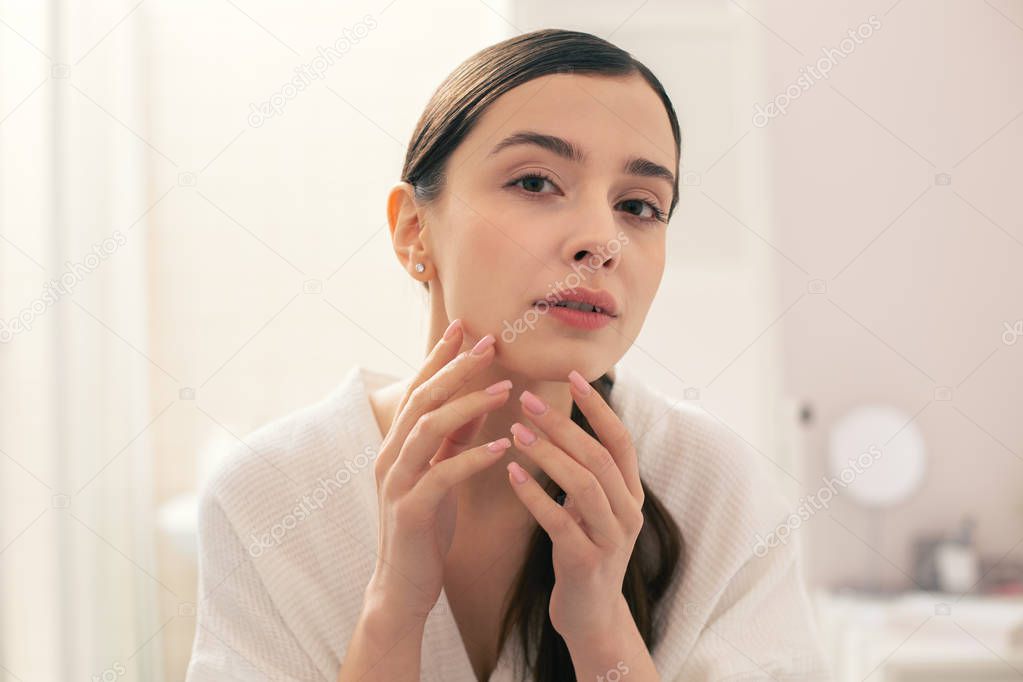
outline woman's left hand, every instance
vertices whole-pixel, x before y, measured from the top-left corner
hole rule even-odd
[[[547,441],[518,422],[511,427],[515,446],[545,471],[566,493],[565,507],[556,503],[535,480],[514,462],[509,464],[510,481],[518,497],[552,539],[555,580],[549,611],[552,625],[568,643],[594,643],[621,630],[623,617],[631,617],[622,592],[624,575],[643,522],[642,506],[644,498],[636,453],[626,428],[596,390],[592,389],[576,371],[570,375],[570,393],[599,439],[594,439],[567,416],[550,409],[536,396],[526,391],[519,397],[526,415],[551,439]],[[516,473],[526,477],[521,483],[516,480]]]

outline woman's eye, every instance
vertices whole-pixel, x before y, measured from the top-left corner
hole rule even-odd
[[[544,186],[547,185],[554,187],[554,185],[550,178],[542,175],[532,174],[525,175],[513,181],[511,184],[519,186],[527,192],[536,194],[543,193]]]
[[[638,199],[628,199],[619,204],[626,207],[626,211],[644,220],[659,221],[663,222],[664,218],[663,212],[656,206],[650,202]]]

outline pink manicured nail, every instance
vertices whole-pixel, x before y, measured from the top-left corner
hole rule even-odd
[[[519,484],[526,483],[527,477],[523,469],[515,462],[510,462],[507,467],[514,481]]]
[[[516,421],[510,428],[511,432],[525,445],[532,445],[536,440],[536,435],[529,429]]]
[[[587,395],[592,390],[590,385],[586,381],[576,370],[572,370],[569,374],[569,378],[571,382],[582,395]]]
[[[542,415],[548,410],[547,406],[540,398],[528,391],[523,391],[519,399],[527,410],[536,415]]]
[[[512,387],[512,381],[505,379],[490,386],[485,389],[486,394],[496,395],[508,390]]]
[[[502,438],[491,442],[486,446],[489,451],[494,453],[503,451],[511,446],[511,441],[507,438]]]
[[[449,340],[454,337],[454,336],[461,324],[460,318],[455,320],[451,321],[443,336],[443,340]]]
[[[492,334],[488,334],[478,341],[470,352],[471,355],[480,355],[497,340],[495,338]]]

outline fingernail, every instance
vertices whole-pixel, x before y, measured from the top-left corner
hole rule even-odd
[[[488,334],[478,341],[470,352],[471,355],[481,355],[490,346],[495,342],[495,338],[492,334]]]
[[[485,393],[492,395],[496,395],[505,391],[512,387],[512,382],[506,379],[498,382],[486,388]]]
[[[487,445],[487,449],[491,452],[495,452],[494,453],[502,451],[510,447],[512,442],[507,438],[502,438],[491,442]]]
[[[444,333],[443,338],[445,340],[449,340],[454,337],[461,323],[460,319],[452,320]]]
[[[523,391],[520,396],[520,400],[526,409],[530,412],[536,415],[542,415],[548,410],[547,406],[540,398],[528,391]]]
[[[532,445],[536,440],[536,435],[529,429],[516,421],[510,428],[511,432],[525,445]]]
[[[582,395],[587,395],[592,390],[590,385],[586,381],[576,370],[572,370],[569,374],[569,378],[571,382]]]
[[[526,482],[527,476],[521,466],[514,462],[510,462],[507,467],[514,481],[519,484]]]

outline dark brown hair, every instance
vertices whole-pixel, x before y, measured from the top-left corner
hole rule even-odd
[[[430,203],[443,192],[447,161],[493,101],[517,86],[547,74],[572,73],[617,77],[642,76],[662,100],[674,135],[676,166],[681,152],[680,126],[671,101],[657,78],[629,53],[596,36],[569,30],[545,29],[520,35],[487,47],[458,66],[434,92],[413,133],[402,171],[402,180],[414,186],[417,203]],[[554,583],[551,539],[539,525],[532,536],[527,557],[506,600],[499,639],[502,646],[513,629],[517,628],[528,667],[537,682],[562,682],[576,679],[567,646],[549,620],[549,602]],[[655,494],[644,484],[643,525],[624,577],[622,591],[645,643],[651,651],[661,635],[656,624],[657,608],[682,561],[685,546],[679,526]],[[590,384],[609,404],[614,381],[606,373]],[[591,437],[598,438],[577,405],[573,403],[571,417]],[[564,491],[550,478],[545,488],[551,496],[560,499]],[[678,201],[678,179],[676,174],[671,205],[666,215],[670,217]]]

